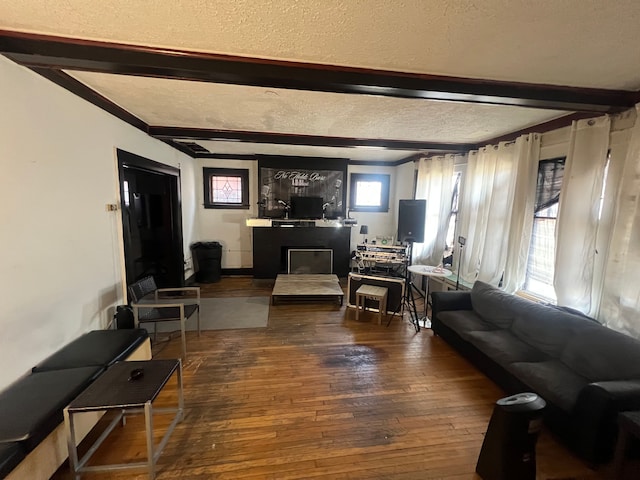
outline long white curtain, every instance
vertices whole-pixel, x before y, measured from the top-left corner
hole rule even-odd
[[[512,213],[514,193],[516,182],[518,157],[515,141],[482,148],[478,151],[470,152],[463,189],[462,202],[460,206],[461,216],[459,234],[467,238],[460,267],[460,273],[463,280],[473,282],[477,279],[498,286],[503,274],[507,257],[507,249]]]
[[[451,205],[453,190],[453,179],[455,155],[447,155],[421,159],[418,167],[416,191],[416,199],[426,199],[425,237],[424,242],[414,244],[413,254],[415,263],[431,265],[439,265],[442,261],[451,210]]]
[[[556,232],[556,251],[554,285],[558,304],[573,307],[585,313],[593,313],[592,308],[597,302],[592,296],[594,281],[594,264],[596,252],[596,242],[604,174],[606,163],[610,132],[610,117],[603,117],[573,122],[560,199]]]
[[[632,132],[623,169],[622,179],[618,192],[617,208],[606,267],[602,298],[598,319],[604,320],[608,326],[636,337],[640,337],[640,318],[638,313],[640,309],[640,122],[637,116]],[[640,107],[636,105],[636,113],[640,116]]]
[[[516,182],[511,220],[511,225],[508,236],[507,258],[504,272],[503,287],[505,291],[512,293],[520,289],[524,285],[532,231],[538,164],[540,152],[540,134],[529,134],[519,137],[516,141],[516,153],[517,163]]]

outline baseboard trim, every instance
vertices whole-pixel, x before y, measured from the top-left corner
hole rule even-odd
[[[221,272],[222,275],[235,276],[245,276],[250,275],[248,276],[253,276],[253,268],[231,268],[227,269],[222,269]]]

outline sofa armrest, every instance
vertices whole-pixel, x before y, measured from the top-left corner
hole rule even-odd
[[[438,312],[454,310],[472,310],[471,297],[470,291],[438,291],[434,292],[431,292],[432,308],[433,316],[436,316]]]
[[[617,416],[619,412],[631,410],[640,410],[640,380],[599,381],[588,385],[580,392],[573,410],[573,418],[577,432],[576,439],[578,452],[598,463],[605,462],[611,458],[617,432]]]

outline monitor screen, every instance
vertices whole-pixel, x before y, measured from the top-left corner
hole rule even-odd
[[[301,196],[295,197],[295,196],[291,198],[291,218],[296,219],[320,219],[323,215],[323,197],[307,197]]]

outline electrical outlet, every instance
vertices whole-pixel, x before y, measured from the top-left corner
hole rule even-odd
[[[192,262],[192,258],[189,257],[184,260],[184,269],[185,271],[190,270],[193,268]]]

